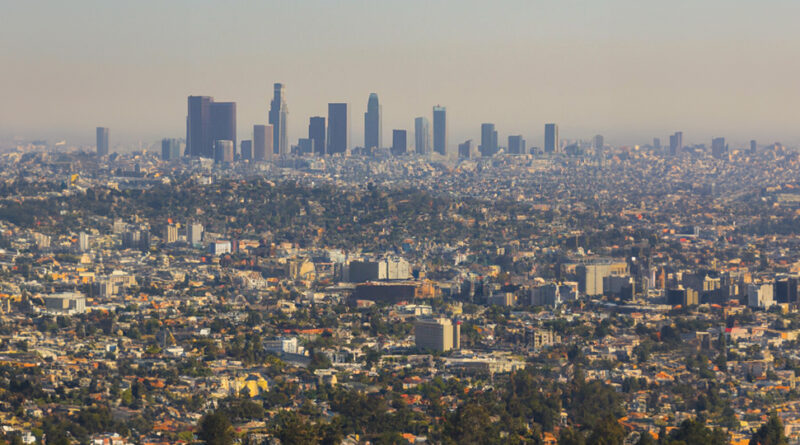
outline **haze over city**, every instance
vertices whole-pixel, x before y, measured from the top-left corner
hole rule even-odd
[[[428,116],[437,103],[447,107],[451,151],[462,140],[479,138],[482,122],[494,122],[500,134],[522,134],[534,145],[541,145],[544,122],[559,122],[563,139],[587,139],[601,132],[612,145],[635,145],[682,130],[687,143],[707,143],[712,137],[725,136],[733,146],[745,147],[750,139],[796,146],[800,140],[800,86],[800,31],[795,22],[800,13],[800,1],[692,1],[650,2],[614,0],[610,1],[392,2],[341,1],[265,2],[11,2],[3,6],[0,55],[0,135],[4,138],[67,138],[71,144],[92,144],[94,126],[112,127],[114,144],[154,143],[164,137],[185,137],[186,96],[205,95],[238,103],[238,139],[248,139],[253,124],[265,123],[274,82],[284,83],[289,111],[288,136],[293,142],[305,134],[309,116],[325,115],[328,102],[350,103],[352,145],[363,144],[363,112],[370,92],[380,94],[385,133],[396,127],[413,131],[415,116]]]

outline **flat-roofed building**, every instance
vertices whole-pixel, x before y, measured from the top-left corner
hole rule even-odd
[[[418,348],[443,352],[455,349],[460,349],[460,323],[454,323],[450,320],[446,318],[421,318],[416,321],[414,327],[415,343]]]

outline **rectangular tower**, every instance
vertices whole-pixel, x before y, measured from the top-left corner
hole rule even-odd
[[[327,141],[326,145],[328,153],[333,154],[339,153],[343,154],[347,152],[349,135],[348,116],[348,103],[328,103],[328,126]]]
[[[392,154],[396,156],[405,155],[407,151],[407,134],[406,130],[402,130],[394,129],[393,133]]]
[[[96,127],[96,138],[97,156],[104,156],[108,155],[109,151],[109,129],[106,127]]]
[[[558,153],[560,150],[558,125],[554,123],[549,123],[545,125],[545,129],[544,150],[547,153]]]
[[[443,156],[447,156],[447,135],[446,112],[446,108],[438,105],[433,108],[433,150]]]

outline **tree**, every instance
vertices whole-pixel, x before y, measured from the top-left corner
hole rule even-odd
[[[201,419],[200,426],[199,437],[208,445],[229,445],[233,443],[233,428],[228,418],[221,412],[207,414]]]
[[[728,443],[728,437],[722,430],[716,429],[712,430],[707,427],[703,419],[687,419],[680,424],[678,428],[672,431],[669,435],[667,442],[669,444],[696,444],[725,445]]]
[[[275,436],[279,439],[282,445],[301,445],[317,443],[318,442],[315,429],[295,412],[288,411],[284,411],[279,414],[275,420],[274,425]]]
[[[772,413],[767,422],[762,425],[753,435],[749,443],[751,445],[787,445],[788,441],[784,433],[784,428],[781,421],[774,412]]]
[[[653,438],[650,432],[646,431],[645,431],[640,434],[639,440],[636,443],[636,445],[656,445],[656,442]]]
[[[619,423],[615,417],[611,415],[606,415],[596,425],[586,442],[587,445],[621,445],[625,439],[626,435],[624,428]]]
[[[569,428],[565,428],[561,430],[558,439],[558,445],[585,445],[586,441],[583,435],[580,431]]]

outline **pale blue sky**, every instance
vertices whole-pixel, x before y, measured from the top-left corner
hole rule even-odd
[[[91,144],[97,124],[111,127],[112,142],[148,141],[185,135],[186,95],[200,94],[237,102],[240,138],[248,138],[253,124],[265,122],[273,82],[286,83],[291,141],[305,135],[309,115],[325,115],[327,102],[349,101],[353,143],[363,140],[363,117],[369,92],[378,92],[383,108],[384,145],[390,144],[391,128],[413,129],[414,116],[430,116],[433,104],[447,105],[450,147],[467,138],[478,139],[481,122],[495,122],[503,142],[508,134],[524,134],[530,145],[541,145],[544,122],[559,122],[563,138],[586,138],[601,132],[610,143],[633,144],[683,129],[688,143],[710,143],[711,136],[725,136],[735,143],[751,139],[800,143],[800,0],[700,0],[472,1],[468,0],[328,1],[50,1],[0,0],[0,135],[64,137]]]

